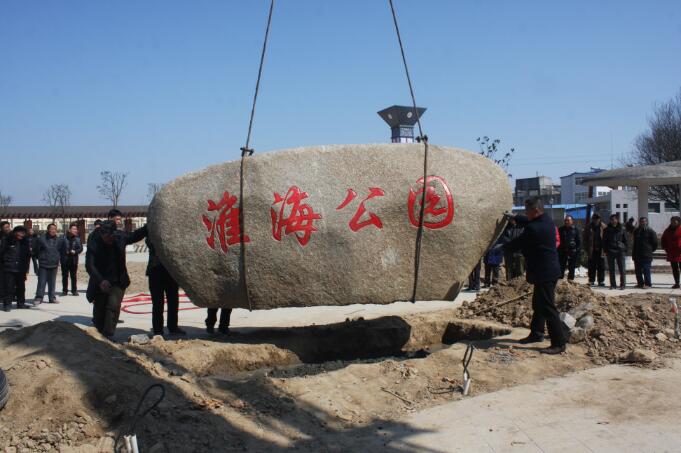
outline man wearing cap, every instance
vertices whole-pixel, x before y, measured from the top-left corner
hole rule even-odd
[[[16,226],[10,234],[0,239],[0,264],[3,280],[0,284],[4,287],[3,296],[3,307],[6,312],[10,311],[13,298],[16,297],[17,301],[17,308],[30,308],[25,303],[25,282],[29,267],[30,261],[30,246],[26,235],[27,229],[23,226]]]
[[[114,334],[125,290],[129,286],[130,282],[126,264],[126,246],[142,239],[148,234],[145,226],[129,234],[124,234],[117,229],[116,223],[112,220],[107,220],[102,223],[96,234],[91,235],[86,254],[86,269],[90,277],[87,292],[87,300],[94,303],[93,311],[94,323],[99,332],[110,339]]]

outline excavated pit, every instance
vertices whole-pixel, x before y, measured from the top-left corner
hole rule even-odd
[[[459,341],[482,341],[509,334],[512,330],[507,326],[486,321],[457,319],[453,317],[453,309],[404,317],[389,316],[368,320],[362,318],[329,325],[282,328],[262,328],[233,333],[229,336],[212,340],[198,339],[171,341],[154,341],[146,345],[134,346],[134,348],[166,366],[175,367],[180,372],[190,372],[198,376],[236,376],[246,372],[298,366],[302,364],[321,364],[329,362],[368,361],[379,361],[384,359],[419,358]]]

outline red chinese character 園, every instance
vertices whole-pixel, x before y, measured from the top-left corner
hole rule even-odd
[[[379,217],[375,214],[370,212],[365,220],[360,221],[366,212],[365,203],[369,200],[375,197],[380,197],[385,195],[384,191],[379,188],[369,188],[369,195],[361,201],[357,210],[351,219],[349,225],[352,231],[356,232],[365,227],[371,225],[373,225],[382,230],[383,224]],[[335,210],[340,210],[347,206],[358,194],[352,189],[348,189],[347,195],[345,199]]]
[[[225,191],[220,201],[217,203],[212,200],[208,200],[208,213],[215,213],[212,218],[204,214],[202,218],[204,224],[210,235],[206,237],[206,241],[211,248],[216,249],[215,236],[217,235],[221,248],[224,253],[228,253],[228,246],[240,243],[242,234],[240,230],[239,217],[240,209],[237,204],[237,197]],[[243,235],[243,243],[251,242],[248,236]]]
[[[450,224],[454,216],[454,207],[453,198],[450,189],[443,178],[438,176],[428,176],[426,180],[426,189],[424,212],[423,227],[431,229],[437,229],[442,228]],[[419,216],[424,187],[424,177],[417,180],[419,187],[416,191],[411,187],[408,200],[408,207],[409,219],[413,226],[419,227]]]
[[[309,205],[301,202],[309,197],[307,193],[302,191],[297,186],[291,186],[284,197],[278,193],[274,193],[274,201],[271,208],[272,233],[275,240],[281,241],[282,235],[294,235],[301,246],[305,246],[309,242],[312,232],[318,231],[313,222],[322,218],[320,214],[314,213],[313,208]],[[279,203],[278,211],[274,209]]]

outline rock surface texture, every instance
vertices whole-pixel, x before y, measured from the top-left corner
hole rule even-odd
[[[149,211],[149,234],[164,265],[198,306],[264,309],[294,306],[381,304],[410,299],[414,280],[414,253],[423,183],[423,144],[381,144],[377,145],[337,145],[301,148],[257,155],[247,158],[244,173],[244,258],[241,254],[239,220],[239,160],[216,165],[171,181],[155,196]],[[491,161],[475,153],[430,144],[424,223],[417,300],[453,300],[474,266],[504,226],[502,213],[513,206],[507,174]]]

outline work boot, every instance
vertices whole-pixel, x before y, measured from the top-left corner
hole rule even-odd
[[[74,296],[78,296],[79,295],[78,291],[72,291],[72,293],[70,293]]]
[[[526,337],[522,339],[518,340],[518,343],[523,344],[528,344],[533,343],[540,342],[544,341],[544,335],[539,335],[531,334]]]
[[[24,304],[26,303],[17,303],[17,308],[20,309],[28,309],[33,308],[29,305]]]
[[[61,294],[62,297],[64,297],[68,296],[68,292],[67,290],[63,290]]]
[[[567,350],[565,345],[561,345],[559,346],[551,346],[547,348],[540,349],[540,353],[551,355],[555,355],[563,353]]]
[[[672,289],[677,289],[681,288],[681,286],[678,284],[674,284],[672,287]]]

